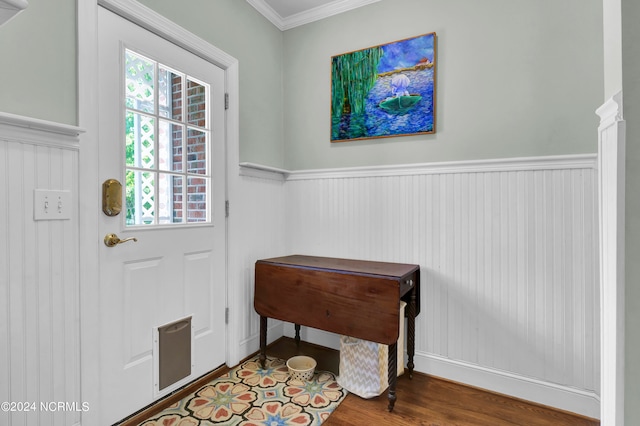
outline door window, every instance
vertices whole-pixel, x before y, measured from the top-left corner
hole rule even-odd
[[[210,85],[126,48],[124,52],[125,110],[125,184],[126,226],[178,225],[211,222],[210,203],[211,196],[209,107]]]

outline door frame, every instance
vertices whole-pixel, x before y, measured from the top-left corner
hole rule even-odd
[[[239,71],[238,60],[147,7],[133,0],[77,0],[78,47],[78,126],[86,131],[80,138],[79,173],[79,251],[80,303],[80,337],[81,365],[79,378],[82,400],[89,403],[89,410],[82,414],[82,424],[98,424],[101,418],[100,389],[96,384],[100,380],[101,360],[99,333],[100,321],[99,279],[100,275],[99,252],[101,242],[96,238],[101,202],[98,174],[98,102],[98,7],[103,7],[223,69],[225,73],[225,90],[230,100],[225,115],[226,168],[225,173],[226,200],[237,184],[239,157]],[[238,318],[229,315],[226,330],[227,350],[224,358],[227,365],[235,365],[239,360]],[[237,286],[229,286],[231,260],[229,239],[230,231],[227,219],[225,240],[226,254],[225,264],[227,307],[232,312],[238,312],[239,298]]]

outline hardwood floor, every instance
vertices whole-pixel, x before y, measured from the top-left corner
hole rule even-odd
[[[389,425],[426,426],[473,425],[481,426],[518,425],[534,426],[551,425],[600,425],[599,421],[586,418],[517,399],[415,372],[411,380],[406,373],[398,378],[397,393],[397,400],[392,414],[387,411],[387,393],[368,401],[350,393],[324,424],[328,426],[385,426]],[[330,371],[337,374],[339,365],[339,352],[334,350],[302,342],[298,349],[293,339],[282,338],[268,348],[267,354],[285,359],[297,354],[304,354],[314,357],[318,363],[318,369]]]
[[[415,372],[411,380],[406,373],[398,378],[396,403],[392,414],[387,411],[387,392],[368,401],[350,393],[323,425],[332,426],[498,426],[507,425],[538,426],[582,425],[589,426],[601,425],[598,421],[514,398]],[[268,347],[267,355],[284,359],[299,354],[303,354],[313,357],[318,363],[317,369],[338,373],[339,365],[339,351],[303,342],[297,347],[294,340],[289,338],[281,338]],[[214,378],[227,372],[228,368],[223,368],[210,374],[167,399],[143,410],[121,424],[128,426],[137,425],[161,411],[165,407],[196,390]]]

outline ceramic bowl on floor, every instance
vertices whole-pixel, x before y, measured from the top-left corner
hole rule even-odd
[[[295,379],[299,379],[303,381],[307,381],[311,380],[314,374],[314,371],[317,364],[313,358],[306,356],[294,356],[287,361],[287,365],[290,377]]]

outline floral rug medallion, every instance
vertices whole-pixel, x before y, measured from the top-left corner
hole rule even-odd
[[[199,426],[222,425],[257,426],[296,426],[319,425],[324,421],[346,396],[347,391],[339,386],[334,375],[329,372],[317,371],[311,381],[303,381],[289,378],[286,361],[274,358],[268,358],[264,370],[260,366],[259,362],[257,358],[247,361],[207,384],[194,393],[140,424],[142,426]]]

